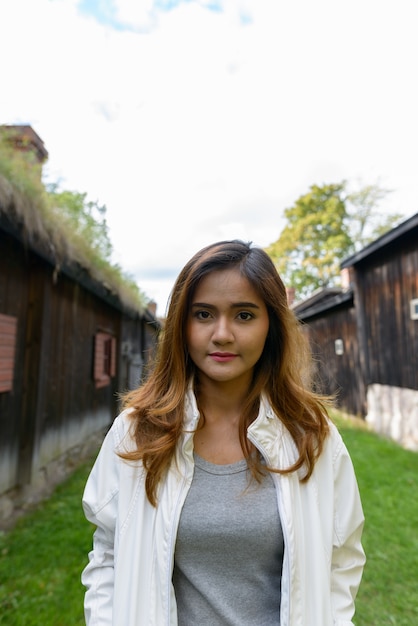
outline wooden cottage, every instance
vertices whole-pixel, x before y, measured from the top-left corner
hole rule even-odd
[[[319,380],[323,391],[337,394],[338,405],[348,412],[365,417],[375,430],[392,438],[409,448],[418,449],[418,213],[344,261],[341,267],[348,279],[345,289],[331,295],[325,289],[294,307],[296,315],[305,324],[317,362]]]
[[[122,293],[97,279],[92,271],[70,256],[58,258],[52,243],[45,235],[41,221],[29,228],[19,203],[28,202],[8,180],[0,175],[0,521],[7,518],[16,504],[56,482],[97,444],[118,411],[117,393],[137,386],[141,380],[143,366],[151,357],[160,327],[158,320],[146,307],[135,307]],[[31,129],[28,141],[42,142]]]
[[[357,334],[359,346],[360,372],[366,395],[367,421],[378,431],[395,439],[407,447],[418,449],[418,213],[410,218],[356,254],[344,260],[341,267],[349,271],[357,316]]]
[[[365,416],[365,401],[359,365],[359,349],[357,337],[357,330],[356,311],[354,307],[353,293],[351,289],[326,288],[318,290],[309,298],[294,306],[295,315],[304,323],[303,328],[309,339],[314,359],[316,385],[318,392],[335,396],[338,406],[351,414]]]

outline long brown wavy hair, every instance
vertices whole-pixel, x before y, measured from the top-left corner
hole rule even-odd
[[[238,240],[220,242],[207,246],[193,256],[180,273],[173,288],[164,329],[160,338],[157,354],[147,380],[137,389],[124,395],[124,408],[129,408],[136,447],[134,451],[119,453],[126,460],[141,460],[146,471],[146,494],[151,503],[156,506],[158,485],[168,468],[183,428],[185,395],[192,380],[198,381],[198,373],[194,364],[188,356],[186,330],[192,299],[198,284],[209,273],[225,269],[238,268],[264,301],[269,315],[269,328],[263,352],[255,367],[251,385],[239,425],[239,435],[242,448],[253,476],[259,480],[263,470],[260,458],[253,454],[253,448],[247,437],[247,428],[257,415],[261,394],[265,394],[277,416],[289,431],[299,452],[299,459],[289,468],[267,468],[280,473],[288,473],[304,468],[303,481],[308,481],[329,430],[326,408],[327,399],[313,393],[311,377],[311,355],[307,342],[293,313],[288,306],[286,289],[270,257],[261,249]]]

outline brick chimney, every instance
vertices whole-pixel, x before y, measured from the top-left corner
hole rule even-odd
[[[12,147],[23,153],[32,154],[35,158],[36,163],[42,166],[48,157],[48,153],[44,146],[44,143],[30,125],[2,125],[0,128],[0,133]]]
[[[147,305],[147,308],[150,313],[155,317],[156,317],[157,305],[158,304],[154,301],[150,301]]]
[[[352,281],[352,273],[351,268],[342,268],[340,273],[341,277],[341,285],[344,290],[348,290],[350,286]]]

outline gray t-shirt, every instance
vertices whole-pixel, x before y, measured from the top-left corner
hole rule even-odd
[[[228,465],[211,464],[195,454],[195,470],[193,480],[180,517],[175,554],[173,581],[176,594],[179,626],[280,626],[281,579],[284,545],[275,489],[271,475],[267,474],[260,483],[250,479],[246,460]]]

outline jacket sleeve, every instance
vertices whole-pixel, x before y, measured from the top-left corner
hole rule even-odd
[[[340,437],[334,458],[334,543],[331,564],[331,597],[333,609],[335,626],[352,626],[352,620],[355,609],[354,602],[360,583],[365,562],[365,554],[361,543],[361,539],[364,522],[364,517],[357,483],[351,459]]]
[[[82,582],[86,589],[84,607],[86,626],[112,626],[112,615],[114,580],[114,563],[115,533],[117,513],[119,484],[119,469],[121,460],[117,455],[116,451],[119,442],[118,423],[121,418],[117,418],[106,437],[87,481],[83,496],[83,507],[86,518],[97,527],[93,536],[93,548],[89,554],[89,562],[82,574]]]

